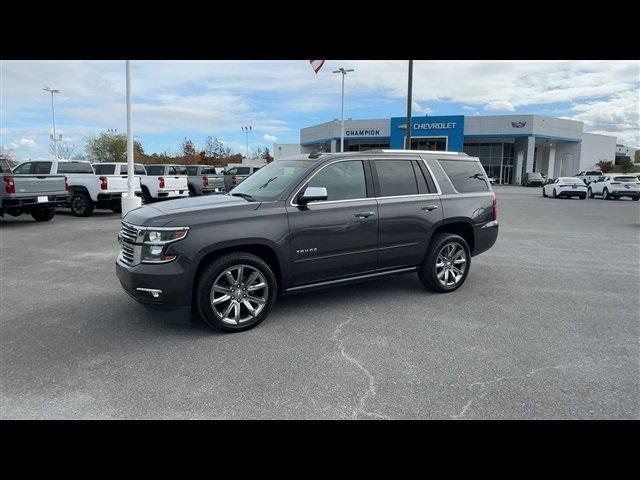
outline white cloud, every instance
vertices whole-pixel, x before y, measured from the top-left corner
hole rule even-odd
[[[26,138],[21,138],[18,142],[19,146],[25,148],[31,149],[36,148],[38,147],[37,143],[32,139]]]
[[[8,144],[8,148],[14,150],[19,148],[19,145],[17,143],[13,142],[12,142]]]
[[[270,142],[274,143],[277,142],[277,137],[274,136],[269,134],[264,134],[263,138],[266,142]]]
[[[434,112],[432,109],[428,107],[420,105],[417,101],[412,101],[412,112],[413,112],[419,115],[428,115]]]
[[[489,102],[484,106],[485,110],[500,111],[515,111],[515,107],[509,101],[501,100],[498,100]]]

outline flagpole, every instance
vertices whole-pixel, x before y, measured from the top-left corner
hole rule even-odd
[[[411,143],[412,121],[412,88],[413,66],[413,60],[409,60],[408,71],[408,84],[407,107],[407,133],[405,143],[405,149],[411,150]]]
[[[130,63],[127,59],[125,64],[126,74],[126,100],[127,156],[127,193],[121,197],[121,212],[123,217],[130,211],[142,205],[141,198],[135,196],[135,179],[134,175],[135,171],[134,156],[134,142],[132,130],[132,103],[131,92],[130,69]]]

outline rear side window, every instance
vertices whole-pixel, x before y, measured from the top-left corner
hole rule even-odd
[[[488,184],[484,170],[479,162],[474,161],[454,160],[437,160],[449,178],[457,191],[461,193],[478,192],[485,192],[490,190]]]
[[[203,168],[202,170],[202,174],[205,175],[214,175],[216,174],[215,169],[214,167],[210,167],[208,168]]]
[[[394,196],[413,195],[418,194],[418,186],[412,162],[408,160],[375,160],[375,164],[380,190],[380,196]]]
[[[326,187],[328,195],[327,201],[366,198],[367,196],[365,175],[362,161],[345,161],[332,164],[322,169],[309,181],[308,186],[315,187]]]
[[[146,171],[148,175],[163,175],[164,173],[164,166],[160,165],[156,166],[148,166],[146,167]]]
[[[89,163],[81,162],[61,162],[58,164],[58,168],[57,172],[61,174],[66,173],[72,174],[75,173],[83,173],[93,174],[94,172],[93,168]]]
[[[186,169],[187,175],[192,176],[198,175],[197,174],[197,167],[187,167]]]
[[[115,172],[115,165],[94,164],[93,166],[95,174],[100,175],[113,175]]]
[[[170,169],[169,173],[172,174],[185,175],[187,174],[187,170],[186,167],[182,166],[171,166]]]
[[[236,170],[236,174],[241,175],[248,175],[252,172],[251,171],[249,167],[238,167]]]

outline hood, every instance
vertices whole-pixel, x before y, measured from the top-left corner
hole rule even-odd
[[[250,202],[243,198],[226,195],[210,195],[162,201],[140,207],[129,212],[122,220],[140,226],[154,226],[158,227],[176,225],[184,226],[200,220],[208,221],[214,216],[230,214],[239,210],[255,210],[260,206],[261,202]]]

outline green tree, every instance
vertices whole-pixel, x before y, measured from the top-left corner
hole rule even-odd
[[[87,159],[93,162],[126,162],[127,138],[126,134],[120,134],[113,132],[105,132],[95,136],[89,137],[86,142],[85,150]],[[141,162],[145,156],[144,151],[140,142],[134,139],[134,161]]]
[[[613,166],[613,162],[605,160],[599,160],[596,164],[597,167],[605,174],[612,170]]]

